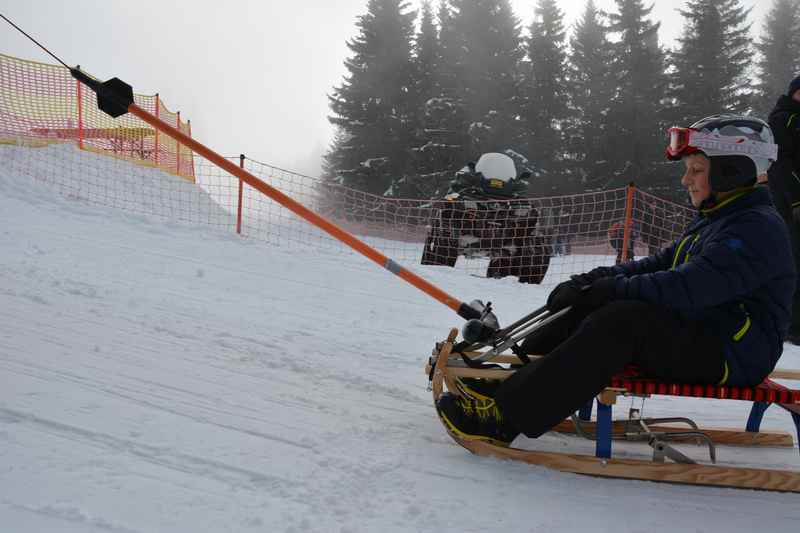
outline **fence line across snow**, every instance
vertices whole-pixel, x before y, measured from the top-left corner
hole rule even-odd
[[[298,218],[293,212],[129,113],[114,120],[98,110],[95,94],[72,79],[65,68],[0,55],[0,164],[10,171],[54,186],[64,195],[92,203],[165,218],[215,226],[286,248],[309,247],[351,253],[350,249],[323,231]],[[492,277],[516,276],[529,282],[553,285],[570,275],[634,256],[646,255],[673,241],[693,214],[691,210],[630,187],[572,195],[536,198],[456,201],[391,199],[348,188],[336,183],[288,171],[242,156],[227,159],[281,192],[359,238],[407,268],[422,264],[447,266],[463,272]],[[136,104],[190,136],[192,125],[166,109],[159,96],[134,95]]]

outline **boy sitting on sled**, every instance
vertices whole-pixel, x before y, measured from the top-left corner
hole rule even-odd
[[[761,120],[743,116],[719,115],[700,120],[689,128],[670,128],[669,160],[683,160],[686,170],[681,181],[698,213],[681,238],[653,256],[611,267],[600,267],[559,284],[548,297],[547,306],[552,313],[570,307],[565,316],[530,335],[521,348],[525,353],[544,355],[516,371],[509,379],[469,398],[446,393],[437,402],[438,413],[451,432],[463,439],[482,440],[506,446],[521,432],[532,438],[542,435],[601,392],[627,365],[636,365],[642,374],[656,379],[697,384],[757,385],[774,369],[789,325],[795,273],[788,233],[765,188],[756,186],[757,177],[767,171],[777,152],[769,126]]]

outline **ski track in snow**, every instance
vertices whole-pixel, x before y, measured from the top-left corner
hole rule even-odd
[[[423,367],[432,345],[461,321],[449,310],[360,256],[310,250],[287,250],[210,229],[152,219],[62,198],[45,185],[0,170],[0,526],[1,531],[132,532],[183,531],[337,531],[533,531],[796,531],[800,518],[797,495],[597,479],[469,455],[447,437],[433,410]],[[505,324],[542,304],[548,290],[505,280],[479,279],[447,268],[409,266],[458,298],[491,300]],[[707,425],[743,427],[749,407],[746,403],[655,399],[644,404],[647,415],[688,415]],[[799,469],[800,459],[795,450],[719,449],[720,461]],[[591,446],[572,437],[552,436],[524,445],[591,453]],[[793,431],[790,417],[774,407],[765,416],[764,428]],[[800,350],[788,347],[781,366],[800,368]],[[647,448],[638,444],[617,447],[625,456],[648,457]],[[702,459],[702,449],[689,447],[689,453]],[[617,414],[629,407],[622,399]]]

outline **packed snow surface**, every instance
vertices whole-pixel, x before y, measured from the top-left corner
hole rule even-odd
[[[462,321],[450,310],[360,256],[272,246],[224,231],[147,217],[59,196],[50,186],[0,167],[0,529],[4,532],[226,532],[230,531],[345,532],[510,532],[799,531],[800,507],[797,495],[592,478],[470,455],[446,435],[434,412],[423,366],[434,344]],[[490,299],[504,324],[541,305],[547,290],[506,280],[485,280],[443,267],[415,267],[416,271],[460,299]],[[747,403],[655,398],[645,403],[645,415],[690,415],[703,425],[743,427],[749,407]],[[797,449],[718,449],[721,463],[800,469],[800,458]],[[567,436],[549,436],[539,441],[521,439],[521,446],[591,453],[591,444]],[[794,431],[789,415],[775,407],[765,416],[764,429]],[[648,458],[648,449],[642,444],[617,447],[625,456]],[[787,347],[781,366],[800,368],[800,350]],[[621,400],[616,413],[625,414],[631,400]],[[703,459],[702,448],[688,446],[690,455]]]

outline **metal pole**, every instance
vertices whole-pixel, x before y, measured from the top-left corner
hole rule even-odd
[[[157,167],[159,163],[159,148],[160,150],[159,141],[159,136],[160,132],[157,128],[155,131],[154,158],[154,162]],[[155,115],[157,118],[160,117],[160,100],[159,93],[155,93]]]
[[[243,185],[243,182],[241,178],[239,178],[238,189],[238,196],[237,219],[237,224],[236,228],[237,234],[241,234],[242,216]],[[245,154],[240,154],[240,168],[244,169]]]
[[[195,172],[194,155],[190,150],[189,155],[191,165],[191,169],[190,169],[192,181],[196,183],[196,176]],[[191,137],[192,135],[191,122],[190,118],[187,122],[187,135]]]
[[[181,144],[176,140],[176,174],[180,176],[180,152]],[[176,114],[176,129],[180,132],[180,110]]]
[[[628,186],[627,190],[625,214],[623,239],[622,262],[628,261],[629,257],[633,257],[634,251],[632,248],[631,243],[633,208],[634,195],[636,190],[635,185],[632,181]]]
[[[83,121],[82,98],[82,86],[81,82],[76,80],[77,86],[77,105],[78,123],[78,127],[79,149],[83,150],[84,146],[84,136]]]

